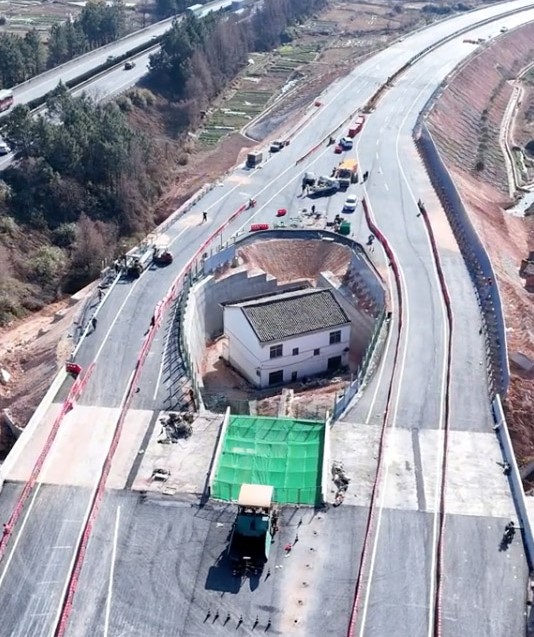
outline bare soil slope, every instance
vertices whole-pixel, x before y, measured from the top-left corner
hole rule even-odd
[[[239,255],[249,268],[258,268],[277,278],[279,282],[283,283],[299,279],[315,280],[322,271],[329,271],[341,277],[346,271],[350,260],[350,250],[338,244],[313,240],[307,241],[269,240],[267,241],[258,241],[239,250]]]
[[[511,32],[484,48],[453,76],[428,118],[429,127],[471,213],[471,218],[491,257],[504,300],[510,353],[519,351],[534,359],[534,299],[525,291],[523,281],[518,275],[521,260],[534,245],[531,220],[509,216],[503,208],[510,203],[507,196],[507,179],[503,155],[499,143],[499,131],[502,119],[512,91],[510,83],[526,65],[534,59],[534,25],[531,24]],[[534,429],[532,425],[534,410],[532,383],[513,370],[511,386],[505,405],[517,456],[520,462],[526,462],[534,456]]]
[[[479,172],[482,180],[502,192],[507,193],[506,171],[502,151],[499,144],[499,131],[503,115],[512,93],[511,82],[534,57],[534,25],[530,24],[508,34],[485,46],[456,75],[436,104],[429,119],[430,129],[449,164],[463,170]],[[476,170],[478,161],[483,163]]]

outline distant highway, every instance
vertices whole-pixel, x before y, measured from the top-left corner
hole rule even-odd
[[[174,16],[128,35],[119,40],[77,57],[72,60],[32,78],[14,87],[15,105],[28,103],[45,95],[56,87],[60,81],[64,83],[74,80],[95,68],[106,63],[110,57],[119,57],[146,43],[157,39],[170,29],[174,20],[180,16]],[[136,84],[148,71],[149,58],[158,48],[157,46],[133,57],[137,65],[129,71],[125,71],[123,62],[100,74],[95,80],[84,82],[82,88],[71,92],[75,95],[85,92],[97,99],[110,99]],[[204,4],[201,16],[231,5],[231,0],[218,0]],[[5,170],[13,160],[13,153],[0,157],[0,171]],[[6,111],[0,117],[10,112]]]
[[[258,199],[258,208],[243,214],[225,231],[224,240],[240,229],[246,230],[251,220],[273,223],[278,207],[294,210],[302,204],[298,198],[303,170],[328,173],[338,159],[321,141],[418,51],[465,26],[474,25],[470,33],[459,37],[423,58],[403,75],[383,98],[359,137],[356,151],[363,169],[371,170],[366,186],[358,185],[356,193],[367,197],[378,225],[393,247],[402,274],[402,295],[406,301],[400,338],[401,364],[395,370],[389,354],[364,397],[345,418],[359,430],[382,423],[389,379],[394,383],[386,467],[379,477],[380,490],[353,633],[361,637],[508,637],[523,634],[527,569],[519,540],[506,553],[497,552],[504,522],[514,515],[514,505],[497,460],[501,457],[489,418],[484,353],[477,305],[465,266],[413,147],[411,128],[419,111],[445,75],[474,49],[462,39],[497,35],[502,24],[511,28],[534,18],[529,1],[495,5],[434,25],[402,40],[363,63],[320,96],[322,107],[311,108],[305,124],[292,138],[290,145],[256,172],[239,168],[164,232],[175,255],[175,263],[163,270],[147,270],[135,283],[118,283],[98,311],[98,329],[84,340],[77,359],[86,368],[95,362],[94,374],[55,443],[0,565],[0,606],[7,635],[22,636],[54,634],[92,495],[155,306],[199,245],[250,196]],[[225,507],[211,505],[201,511],[187,501],[145,499],[123,487],[109,486],[97,514],[78,582],[67,635],[155,635],[160,636],[229,635],[222,622],[206,622],[206,609],[220,609],[235,619],[244,613],[240,635],[254,635],[249,617],[271,617],[277,634],[301,636],[345,635],[365,536],[368,506],[344,506],[308,522],[322,524],[305,546],[313,546],[296,572],[297,549],[287,561],[279,550],[274,563],[282,566],[254,593],[247,586],[224,596],[213,582],[212,571],[224,547],[229,516]],[[454,309],[452,411],[454,479],[448,485],[442,631],[433,631],[436,559],[436,502],[443,425],[445,347],[450,337],[429,242],[415,202],[423,197],[439,238],[439,248]],[[177,379],[164,372],[172,314],[152,343],[129,413],[129,432],[123,444],[134,444],[133,456],[145,450],[144,429],[136,443],[126,443],[137,418],[153,422],[165,405]],[[66,397],[67,384],[58,393],[54,404],[16,465],[12,467],[0,499],[0,513],[5,518],[19,491],[58,404]],[[313,580],[312,603],[302,606],[296,622],[287,609]],[[360,210],[351,217],[356,238],[364,240],[369,231]],[[343,194],[321,202],[331,219],[342,208]],[[124,470],[124,448],[115,460],[112,471],[114,486]],[[290,542],[293,510],[285,512],[281,527]],[[500,19],[499,14],[513,7],[525,7],[525,13]],[[476,28],[477,21],[495,15],[496,22]],[[320,145],[305,161],[294,164],[314,146]],[[202,223],[201,211],[208,210],[208,223]],[[303,539],[307,520],[299,532]]]
[[[77,57],[72,60],[39,75],[13,88],[15,104],[23,104],[43,96],[55,88],[60,81],[65,83],[78,77],[105,63],[110,56],[118,57],[137,47],[162,36],[171,26],[175,16],[156,23],[136,32],[130,34],[119,40]],[[229,0],[218,0],[204,5],[203,14],[215,11],[230,4]]]

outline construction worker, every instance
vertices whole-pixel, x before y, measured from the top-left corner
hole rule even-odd
[[[204,211],[202,214],[202,223],[207,222],[207,211]]]

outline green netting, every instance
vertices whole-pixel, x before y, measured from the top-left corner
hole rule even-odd
[[[321,482],[325,426],[324,422],[278,418],[247,416],[231,416],[225,437],[212,488],[212,497],[224,500],[237,500],[242,483],[270,485],[274,487],[274,498],[276,502],[283,503],[315,505],[321,503]]]

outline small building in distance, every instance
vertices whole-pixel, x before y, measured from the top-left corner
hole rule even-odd
[[[226,355],[229,364],[241,373],[250,383],[259,388],[263,388],[284,383],[300,381],[305,378],[336,370],[348,364],[351,323],[346,313],[329,289],[306,288],[302,290],[286,292],[223,306],[224,333],[228,344]]]

